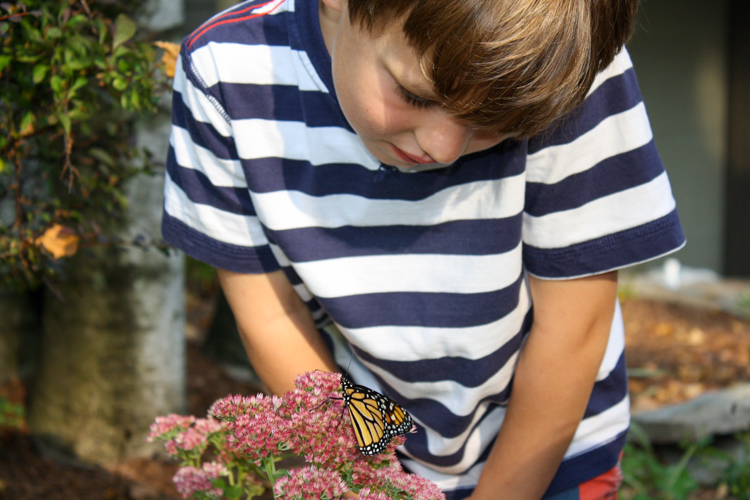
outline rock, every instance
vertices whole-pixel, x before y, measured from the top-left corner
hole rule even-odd
[[[750,428],[750,382],[730,388],[717,391],[710,391],[688,402],[676,405],[672,405],[656,410],[642,412],[633,414],[633,421],[645,431],[652,443],[659,444],[676,444],[686,441],[696,441],[708,435],[725,435],[740,432]]]

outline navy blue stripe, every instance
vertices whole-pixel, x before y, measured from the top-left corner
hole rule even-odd
[[[453,466],[461,462],[464,456],[467,441],[463,442],[458,450],[450,455],[440,456],[436,456],[430,453],[428,447],[426,433],[421,426],[417,426],[417,432],[413,434],[408,434],[405,447],[411,456],[437,466],[446,467]],[[477,428],[491,413],[496,408],[491,405],[472,428],[472,430]],[[477,461],[478,462],[485,460],[489,453],[491,443]],[[467,426],[471,423],[470,418],[466,423]],[[452,435],[447,437],[456,437]]]
[[[608,117],[628,110],[640,103],[642,99],[634,70],[631,68],[622,74],[609,79],[601,85],[577,108],[570,114],[565,116],[547,132],[530,141],[529,154],[535,153],[544,148],[557,145],[566,144],[595,128],[601,122]]]
[[[232,103],[226,108],[231,120],[254,119],[303,122],[307,127],[339,127],[352,131],[349,125],[337,104],[328,93],[313,91],[301,91],[297,86],[287,85],[258,85],[220,82],[209,89],[221,102]]]
[[[520,349],[524,336],[530,330],[533,314],[530,308],[519,331],[502,346],[486,356],[476,359],[470,359],[463,357],[445,357],[411,361],[396,361],[379,359],[352,344],[352,348],[361,359],[379,367],[385,371],[402,380],[407,380],[412,383],[421,382],[436,382],[448,380],[458,383],[466,387],[476,387],[483,384],[505,366],[511,356]]]
[[[208,205],[225,212],[247,216],[255,216],[256,213],[247,188],[222,187],[213,185],[207,177],[200,171],[190,168],[185,168],[178,165],[173,149],[170,145],[167,161],[167,170],[172,181],[184,191],[190,200],[194,203]]]
[[[296,272],[291,266],[284,266],[283,270],[287,278],[292,285],[297,285],[304,284],[302,280]]]
[[[593,389],[584,414],[584,419],[597,415],[621,402],[627,396],[628,390],[627,375],[625,359],[625,353],[623,352],[614,368],[606,378],[596,382]]]
[[[420,326],[457,328],[483,325],[501,319],[515,309],[518,303],[519,291],[523,278],[522,273],[515,283],[501,290],[473,294],[406,292],[377,293],[333,298],[318,298],[321,304],[336,322],[346,328],[362,328],[376,326]]]
[[[543,498],[549,498],[555,495],[572,490],[575,495],[571,498],[577,498],[577,490],[578,486],[607,472],[616,466],[619,461],[620,454],[625,444],[627,432],[624,432],[608,443],[601,447],[563,462],[559,468]],[[445,491],[446,500],[462,500],[470,496],[475,488],[462,488],[450,491]],[[477,463],[485,462],[492,445],[490,445]],[[410,440],[407,439],[407,447]]]
[[[591,168],[579,173],[571,175],[554,184],[526,182],[526,202],[525,211],[531,215],[538,217],[557,212],[577,208],[597,199],[647,183],[662,174],[664,170],[653,140],[639,148],[607,158]],[[638,165],[642,168],[634,169],[632,165]]]
[[[524,244],[523,253],[523,260],[529,272],[540,277],[553,278],[560,278],[598,273],[651,259],[673,251],[682,245],[685,239],[676,210],[665,216],[643,225],[611,234],[600,238],[558,249],[543,249]]]
[[[563,491],[553,495],[552,497],[546,497],[550,500],[581,500],[580,495],[580,489],[577,485],[576,487]]]
[[[181,128],[187,130],[193,143],[210,151],[216,156],[221,159],[226,159],[237,160],[239,158],[234,140],[230,137],[225,137],[220,134],[209,124],[195,120],[189,108],[185,105],[179,92],[174,91],[173,94],[172,124]]]
[[[313,196],[324,196],[334,194],[352,194],[374,199],[422,200],[444,189],[473,182],[492,181],[521,174],[525,169],[524,143],[507,141],[492,149],[464,157],[449,167],[415,173],[403,173],[392,168],[374,172],[355,164],[327,164],[313,167],[307,162],[273,158],[241,160],[251,191],[259,193],[282,191],[298,191]]]
[[[626,441],[627,430],[609,442],[591,451],[563,461],[546,492],[543,497],[548,497],[560,492],[576,487],[610,470],[616,466]]]
[[[250,273],[257,274],[275,271],[280,268],[268,246],[254,247],[242,247],[214,240],[188,226],[181,221],[172,217],[164,210],[162,222],[162,234],[166,242],[185,252],[187,255],[217,268],[239,273]]]
[[[331,58],[325,45],[320,27],[318,2],[310,0],[296,0],[295,5],[295,13],[294,20],[288,23],[289,35],[292,47],[298,50],[304,49],[308,55],[315,71],[331,94],[333,99],[337,101],[332,75]]]
[[[466,498],[470,497],[474,490],[473,486],[472,488],[462,488],[454,490],[448,491],[444,491],[445,497],[446,500],[462,500]]]
[[[286,254],[291,261],[297,263],[342,257],[411,254],[489,255],[504,253],[514,249],[521,240],[521,214],[503,219],[463,220],[448,222],[431,226],[407,225],[361,227],[347,226],[335,228],[320,228],[314,227],[277,231],[268,230],[269,237],[273,237],[275,243],[288,250]]]
[[[185,39],[187,43],[192,43],[189,50],[194,51],[212,42],[221,43],[238,43],[268,45],[289,45],[289,39],[286,33],[286,24],[294,14],[286,11],[271,15],[263,15],[248,19],[241,20],[252,15],[253,4],[257,6],[264,4],[268,0],[260,0],[251,3],[247,2],[235,8],[233,12],[228,13],[219,19],[208,20]]]

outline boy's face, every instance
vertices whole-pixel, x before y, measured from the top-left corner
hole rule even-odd
[[[490,148],[509,136],[480,131],[453,117],[436,99],[432,86],[421,71],[419,58],[405,40],[400,24],[376,37],[371,36],[366,30],[350,23],[344,0],[322,0],[320,13],[323,36],[331,53],[334,84],[340,106],[349,123],[372,154],[382,163],[407,169],[421,164],[449,164],[464,155]]]

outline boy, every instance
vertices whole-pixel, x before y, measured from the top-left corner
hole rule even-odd
[[[169,154],[163,231],[166,239],[192,256],[216,266],[252,364],[273,394],[290,390],[296,374],[317,369],[335,371],[351,362],[351,379],[386,395],[410,411],[418,427],[401,450],[404,466],[437,482],[450,499],[614,498],[620,481],[618,463],[629,422],[622,324],[616,297],[617,269],[670,253],[685,244],[669,185],[657,153],[624,44],[632,30],[635,0],[427,0],[250,0],[210,20],[184,41],[175,81],[172,147]]]

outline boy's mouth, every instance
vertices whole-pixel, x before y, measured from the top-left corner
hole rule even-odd
[[[394,145],[392,143],[391,145],[396,155],[403,161],[407,163],[416,164],[423,164],[436,163],[433,159],[428,156],[426,157],[417,157],[409,154],[403,151]]]

